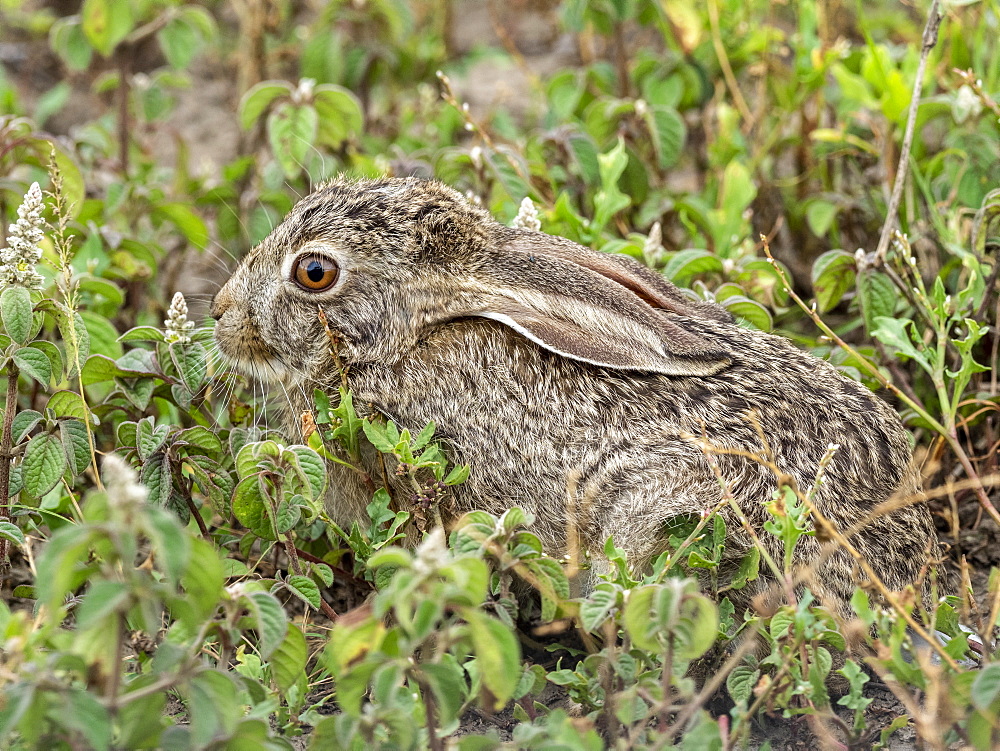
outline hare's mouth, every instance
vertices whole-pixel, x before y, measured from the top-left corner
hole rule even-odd
[[[218,335],[217,329],[216,341],[222,361],[237,372],[250,378],[271,385],[282,384],[286,386],[296,386],[302,379],[295,369],[290,367],[279,357],[243,342],[235,343],[226,337]]]

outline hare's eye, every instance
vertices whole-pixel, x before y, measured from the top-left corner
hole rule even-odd
[[[298,286],[305,290],[318,292],[327,290],[333,286],[339,275],[339,269],[335,262],[330,259],[320,255],[304,255],[296,260],[292,269],[292,277]]]

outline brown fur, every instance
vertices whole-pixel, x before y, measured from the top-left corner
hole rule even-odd
[[[290,425],[309,405],[315,385],[334,392],[340,382],[317,311],[321,307],[338,339],[354,400],[414,431],[433,419],[455,462],[472,465],[470,480],[453,491],[449,506],[454,514],[477,507],[498,514],[515,504],[536,515],[535,531],[554,555],[565,548],[568,522],[578,530],[584,546],[598,557],[609,534],[639,568],[664,549],[663,528],[675,516],[704,514],[722,498],[719,483],[694,435],[716,447],[771,456],[780,471],[808,489],[830,444],[840,444],[814,497],[818,509],[844,531],[885,500],[920,493],[906,432],[896,414],[864,387],[776,336],[736,326],[719,306],[691,301],[668,282],[630,259],[596,253],[563,239],[504,227],[445,185],[413,179],[329,182],[299,203],[280,226],[244,260],[214,301],[219,347],[236,365],[281,384],[289,398]],[[891,590],[915,581],[938,546],[929,511],[922,502],[875,518],[851,540]],[[781,560],[780,544],[762,528],[776,482],[775,473],[747,457],[719,453],[718,464],[741,509],[775,558]],[[854,560],[840,550],[819,564],[812,590],[841,611],[859,582]],[[290,260],[309,249],[335,259],[342,273],[334,288],[319,294],[302,290],[289,279]],[[369,493],[350,470],[331,465],[330,514],[341,524],[364,518]],[[728,508],[727,567],[733,567],[753,542]],[[807,536],[796,548],[799,563],[817,560],[818,540]],[[395,497],[405,503],[412,491],[401,485]],[[743,593],[743,601],[768,582],[763,580]]]

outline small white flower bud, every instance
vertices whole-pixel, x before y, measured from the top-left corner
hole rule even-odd
[[[541,224],[537,210],[530,198],[526,196],[521,202],[518,214],[512,221],[510,227],[517,229],[524,229],[536,231],[541,231]]]

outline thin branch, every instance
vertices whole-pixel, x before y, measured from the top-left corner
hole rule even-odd
[[[892,192],[880,238],[875,254],[876,263],[880,264],[884,261],[893,232],[898,222],[897,215],[908,170],[910,153],[914,135],[916,118],[921,96],[927,61],[931,51],[937,43],[939,27],[943,17],[938,0],[933,0],[928,13],[928,20],[923,32],[921,54],[916,74],[909,111]]]

